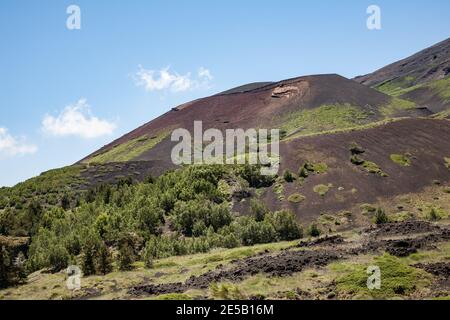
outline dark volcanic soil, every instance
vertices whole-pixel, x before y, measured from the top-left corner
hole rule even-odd
[[[307,162],[317,163],[322,162],[328,165],[327,173],[310,175],[300,187],[297,182],[284,184],[284,192],[286,200],[279,202],[278,195],[273,192],[266,193],[263,198],[272,210],[278,210],[280,207],[294,211],[302,221],[315,219],[320,213],[327,212],[335,213],[341,211],[347,210],[365,203],[376,203],[381,199],[389,199],[398,195],[412,193],[419,193],[427,186],[431,186],[435,180],[439,180],[443,185],[450,183],[450,170],[445,166],[444,157],[449,157],[450,143],[450,120],[406,119],[369,129],[356,131],[306,137],[287,142],[281,144],[281,172],[287,169],[294,173],[298,172],[300,166]],[[360,157],[377,165],[389,176],[385,177],[365,171],[361,166],[354,165],[350,160],[351,156],[350,147],[353,142],[364,148],[365,153]],[[412,156],[410,166],[404,168],[390,159],[391,154],[408,154]],[[323,198],[314,192],[314,187],[321,184],[326,185],[333,184],[327,194]],[[298,203],[290,203],[287,199],[292,193],[300,193],[306,197],[305,201]]]
[[[445,279],[449,279],[450,277],[450,262],[439,262],[441,263],[422,264],[418,264],[414,265],[414,267],[422,269],[429,273],[430,273],[438,277]]]
[[[224,280],[233,281],[241,281],[247,277],[261,273],[265,273],[272,276],[287,276],[300,271],[308,267],[319,267],[324,266],[341,257],[339,254],[325,251],[286,251],[279,254],[273,255],[265,255],[257,257],[253,257],[237,261],[233,265],[230,269],[220,268],[197,277],[193,276],[184,283],[172,283],[156,285],[151,284],[138,286],[131,289],[129,293],[133,295],[140,295],[144,294],[153,295],[157,295],[167,293],[181,293],[191,289],[204,289],[209,287],[211,283],[219,282]]]
[[[427,82],[432,80],[441,79],[450,74],[450,38],[419,52],[407,58],[394,63],[383,68],[373,73],[355,78],[355,81],[370,86],[375,86],[385,82],[408,76],[415,78],[413,85]]]
[[[417,252],[420,249],[434,249],[436,243],[442,242],[450,240],[450,229],[443,229],[428,222],[420,221],[408,221],[400,223],[392,223],[380,225],[375,228],[366,229],[364,234],[367,234],[367,240],[360,249],[354,250],[354,253],[359,254],[365,252],[385,251],[392,255],[399,257],[405,257]],[[379,239],[384,237],[395,237],[395,239]]]
[[[432,225],[431,223],[424,221],[406,221],[401,223],[388,223],[375,226],[369,228],[363,231],[366,233],[370,233],[374,237],[380,236],[401,235],[407,236],[408,235],[425,233],[434,232],[441,230],[438,226]]]

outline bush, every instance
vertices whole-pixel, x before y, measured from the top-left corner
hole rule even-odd
[[[209,288],[211,293],[212,297],[223,300],[244,300],[245,298],[244,294],[242,293],[238,287],[232,284],[224,284],[226,283],[220,284],[212,283]]]
[[[290,183],[294,181],[295,179],[293,175],[289,170],[285,170],[283,174],[283,177],[286,182]]]
[[[60,245],[54,245],[56,246],[52,246],[49,250],[49,263],[52,272],[58,272],[68,267],[70,257],[68,252],[64,246]]]
[[[142,258],[144,262],[146,268],[153,268],[154,254],[154,247],[153,249],[152,244],[149,240],[149,242],[147,242],[146,246],[143,251]]]
[[[132,241],[127,237],[125,237],[120,241],[119,246],[118,263],[120,271],[128,271],[132,269],[132,264],[134,263],[135,259],[134,249],[132,243]]]
[[[239,239],[238,239],[234,233],[231,233],[223,237],[222,246],[229,249],[235,248],[240,246],[241,244]]]
[[[27,270],[31,272],[46,268],[50,269],[53,272],[57,272],[67,267],[70,257],[70,256],[67,250],[61,243],[61,239],[58,238],[54,232],[46,229],[40,229],[37,234],[33,239],[28,252],[29,259],[27,261]]]
[[[139,229],[142,230],[145,235],[153,234],[157,234],[159,228],[163,219],[164,210],[160,208],[154,203],[147,200],[148,201],[142,201],[139,205],[137,209],[137,217],[139,225]]]
[[[176,230],[181,232],[187,236],[193,236],[194,226],[196,226],[195,231],[197,235],[201,235],[205,233],[206,230],[202,230],[202,228],[208,228],[211,226],[216,231],[225,226],[230,224],[232,220],[232,217],[227,203],[218,205],[206,200],[193,200],[186,202],[178,201],[171,213],[174,224]]]
[[[99,273],[103,275],[105,275],[113,271],[112,262],[112,255],[109,249],[105,244],[103,241],[101,241],[97,255],[96,268],[97,273]]]
[[[5,288],[11,285],[19,284],[23,282],[26,278],[24,267],[24,263],[25,259],[23,253],[21,252],[15,257],[12,249],[0,244],[0,288]]]
[[[250,206],[251,216],[255,218],[256,221],[263,221],[267,213],[269,213],[269,211],[268,209],[263,202],[259,200],[251,199],[250,204]]]
[[[299,225],[296,220],[296,216],[292,212],[286,211],[277,211],[266,216],[266,221],[271,224],[274,228],[276,232],[278,240],[284,241],[288,241],[298,239],[302,237],[303,235],[302,229]]]
[[[83,273],[86,276],[92,275],[96,274],[96,255],[99,249],[100,245],[100,240],[98,236],[94,233],[90,233],[87,238],[82,248],[82,262],[81,262]]]
[[[273,242],[277,240],[277,234],[275,229],[272,224],[265,220],[260,222],[255,221],[249,217],[241,217],[236,223],[238,230],[239,236],[243,244],[247,246],[251,246],[256,244]]]
[[[307,178],[309,176],[309,172],[307,168],[306,169],[306,165],[304,165],[300,167],[298,172],[298,176],[301,178]]]
[[[376,212],[374,217],[374,221],[377,225],[384,224],[389,222],[389,219],[385,212],[382,208],[378,208]]]
[[[321,233],[321,232],[317,225],[315,224],[311,224],[308,229],[308,232],[307,232],[309,236],[314,237],[319,237]]]
[[[441,218],[438,212],[435,208],[431,208],[427,215],[427,219],[432,221],[436,221],[441,219]]]

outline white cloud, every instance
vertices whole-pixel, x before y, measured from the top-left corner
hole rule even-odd
[[[9,134],[7,129],[3,127],[0,127],[0,156],[14,156],[19,155],[32,154],[36,152],[38,148],[34,145],[26,144],[25,139],[21,138],[14,137]]]
[[[68,106],[56,117],[49,115],[45,116],[42,122],[42,130],[46,133],[59,137],[68,136],[78,136],[86,139],[90,139],[112,134],[116,127],[115,123],[100,119],[94,116],[91,111],[91,107],[87,103],[86,99],[81,99],[76,103]]]
[[[212,77],[210,70],[207,69],[203,67],[200,67],[198,71],[198,74],[199,78],[209,81],[210,81],[213,79],[213,75]]]
[[[163,91],[168,90],[174,92],[182,92],[201,88],[208,87],[210,82],[213,78],[209,70],[202,67],[198,70],[197,78],[193,78],[190,72],[184,75],[181,75],[175,72],[171,71],[169,67],[162,69],[159,71],[145,69],[141,66],[139,66],[139,70],[134,77],[136,85],[144,87],[146,91]]]

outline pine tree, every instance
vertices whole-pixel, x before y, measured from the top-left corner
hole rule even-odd
[[[112,256],[108,248],[103,241],[101,243],[98,249],[97,255],[96,272],[105,275],[113,271],[112,262]]]

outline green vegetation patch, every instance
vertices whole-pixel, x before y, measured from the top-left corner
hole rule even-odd
[[[386,94],[397,97],[412,89],[415,78],[411,76],[407,76],[402,78],[389,81],[387,81],[375,87],[375,89]]]
[[[328,185],[321,184],[316,186],[315,186],[313,190],[314,192],[319,194],[322,198],[323,197],[327,194],[330,189],[330,186]]]
[[[413,85],[415,79],[412,77],[406,77],[404,78],[386,82],[374,88],[393,97],[400,97],[410,92],[420,89],[427,89],[431,90],[435,93],[446,102],[450,101],[450,77],[438,80],[433,81],[425,84]]]
[[[282,119],[282,130],[284,130],[290,134],[300,131],[302,135],[337,129],[344,129],[369,123],[369,113],[362,111],[359,107],[348,104],[337,104],[333,105],[323,105],[317,108],[309,110],[304,110],[306,109],[289,114],[286,119]]]
[[[156,299],[157,300],[174,300],[183,301],[192,300],[194,299],[190,296],[186,294],[174,293],[168,293],[170,294],[165,294],[157,296]]]
[[[346,295],[350,295],[355,298],[366,298],[383,299],[399,297],[410,295],[420,288],[426,287],[431,284],[431,276],[424,271],[412,267],[402,260],[385,253],[384,255],[374,258],[372,262],[363,265],[346,262],[342,263],[335,263],[330,265],[330,269],[340,274],[336,280],[336,288],[339,294]],[[381,284],[380,289],[369,290],[367,284],[369,275],[367,270],[369,266],[378,266],[381,273]]]
[[[411,164],[411,159],[408,155],[398,154],[392,154],[391,153],[390,158],[393,162],[397,164],[405,167],[409,167]]]
[[[245,296],[241,291],[238,286],[235,285],[230,283],[222,283],[220,284],[212,283],[209,288],[210,294],[214,299],[223,300],[244,300]]]
[[[390,102],[380,108],[380,111],[383,116],[387,118],[390,117],[394,116],[398,113],[402,111],[404,111],[411,110],[416,108],[416,104],[413,102],[406,100],[398,98],[392,98]]]
[[[450,169],[450,157],[444,157],[445,166],[449,169]]]
[[[75,165],[45,172],[38,176],[18,184],[11,188],[0,188],[0,210],[9,207],[21,210],[27,207],[32,200],[37,204],[42,204],[57,205],[63,196],[67,196],[67,202],[71,201],[71,197],[80,187],[85,181],[81,176],[81,172],[84,167],[79,165]]]
[[[385,177],[389,176],[384,172],[383,172],[379,166],[375,163],[374,162],[365,160],[361,167],[365,168],[363,169],[370,173],[379,175],[380,176]]]
[[[154,137],[149,137],[146,135],[116,146],[109,150],[103,153],[94,156],[86,162],[93,163],[123,162],[129,161],[139,156],[145,152],[150,150],[158,144],[165,138],[169,135],[166,131],[165,133],[161,133]]]
[[[302,202],[307,198],[301,194],[297,193],[296,193],[294,194],[293,194],[288,197],[288,201],[292,203],[298,203]]]
[[[445,100],[445,102],[449,102],[450,100],[450,77],[447,77],[447,78],[435,81],[427,85],[430,88],[438,94],[441,98]]]
[[[328,165],[325,163],[313,163],[312,166],[312,171],[313,171],[318,174],[322,174],[327,172],[328,170]]]

